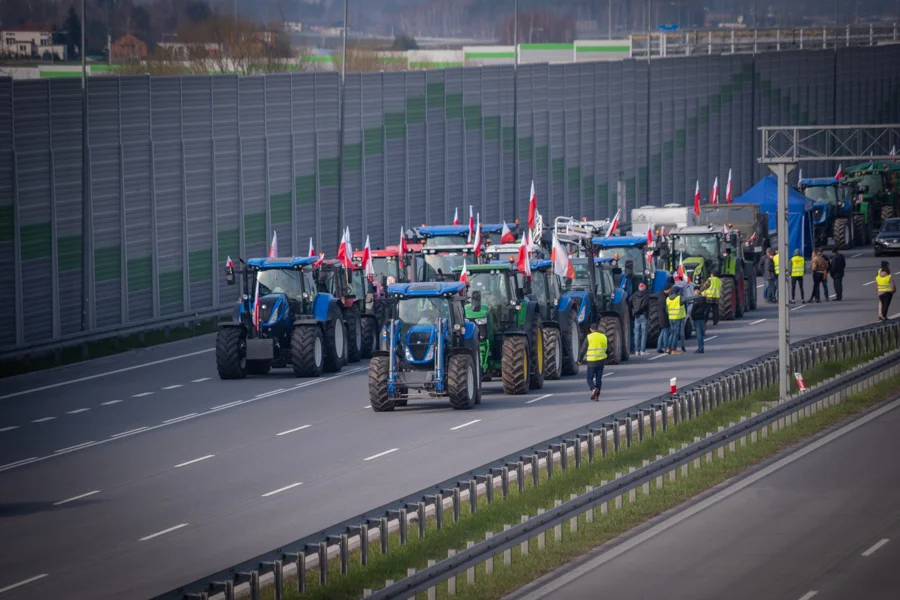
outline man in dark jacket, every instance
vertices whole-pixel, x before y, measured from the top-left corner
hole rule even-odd
[[[772,303],[776,302],[777,277],[775,273],[774,252],[772,248],[768,248],[763,263],[764,289],[764,297],[767,302]]]
[[[830,265],[829,270],[831,278],[834,284],[834,288],[837,302],[842,300],[842,284],[846,263],[845,258],[835,246],[833,249],[833,253],[830,259]]]
[[[657,352],[661,354],[665,352],[668,348],[669,339],[669,329],[668,308],[666,302],[671,288],[667,285],[665,290],[658,296],[657,303],[658,318],[660,328],[657,348]]]
[[[641,356],[646,354],[646,346],[650,300],[646,292],[646,284],[640,283],[636,292],[633,294],[630,302],[633,321],[632,325],[633,339],[632,346],[636,355]]]
[[[694,295],[693,300],[690,317],[692,318],[695,333],[698,343],[697,353],[704,353],[705,330],[705,326],[708,310],[706,304],[706,299],[700,295]]]

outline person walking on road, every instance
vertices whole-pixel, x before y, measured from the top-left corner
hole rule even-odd
[[[805,262],[800,250],[795,250],[791,260],[791,304],[795,304],[796,290],[798,284],[799,284],[802,303],[806,303],[803,281],[803,277],[805,272]]]
[[[896,291],[896,286],[892,279],[889,263],[882,260],[880,268],[876,276],[877,293],[879,301],[879,308],[878,312],[879,320],[884,321],[888,320],[889,309],[892,298]]]
[[[811,265],[811,269],[813,280],[813,288],[811,293],[810,302],[820,303],[820,288],[824,282],[825,277],[828,269],[828,260],[824,258],[822,249],[816,249],[814,253]],[[828,298],[826,290],[825,295],[826,302]],[[801,291],[802,294],[802,286]]]
[[[646,355],[646,346],[648,325],[649,307],[650,299],[646,292],[646,284],[640,283],[637,290],[633,295],[631,299],[631,311],[633,318],[633,341],[634,353],[639,356]]]
[[[667,353],[672,354],[683,354],[679,347],[683,345],[683,340],[684,322],[686,318],[686,311],[682,300],[681,291],[677,288],[673,288],[670,292],[669,296],[666,301],[667,307],[667,314],[669,322],[669,340]]]
[[[701,295],[696,295],[693,299],[690,315],[692,319],[695,334],[697,339],[698,345],[697,353],[704,353],[705,327],[708,311],[706,304],[706,299]]]
[[[766,256],[763,263],[764,291],[764,298],[767,303],[776,303],[775,292],[777,283],[776,274],[776,268],[774,258],[774,252],[772,248],[768,248],[766,252]]]
[[[579,362],[587,365],[587,381],[591,394],[591,401],[598,401],[601,391],[604,366],[607,358],[608,340],[607,336],[599,330],[599,324],[590,324],[590,331],[581,344]]]
[[[667,285],[665,290],[657,297],[657,306],[659,325],[659,332],[657,350],[659,354],[665,353],[668,348],[670,324],[668,317],[668,310],[666,302],[671,288]]]
[[[832,252],[829,268],[835,291],[836,301],[841,301],[842,299],[843,286],[842,282],[844,274],[846,263],[845,257],[841,254],[836,246],[834,246]]]

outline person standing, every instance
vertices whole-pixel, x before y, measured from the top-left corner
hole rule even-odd
[[[776,304],[778,300],[778,292],[780,285],[779,277],[780,273],[780,258],[779,251],[775,247],[773,255],[773,260],[775,276],[773,290],[773,300]]]
[[[889,263],[882,260],[880,268],[876,276],[877,293],[879,301],[879,320],[884,321],[888,320],[888,313],[892,298],[897,289],[892,279]]]
[[[697,338],[698,346],[696,353],[704,353],[705,327],[708,311],[706,304],[706,299],[701,295],[696,295],[693,300],[690,315],[692,319],[695,334]]]
[[[836,246],[832,250],[832,255],[830,261],[830,268],[829,268],[834,286],[836,298],[836,301],[841,301],[842,297],[843,287],[842,282],[844,275],[846,263],[845,257],[841,254]]]
[[[680,284],[680,292],[682,304],[685,308],[687,315],[691,315],[693,299],[695,292],[695,288],[689,277],[685,275]],[[687,352],[685,346],[687,317],[681,323],[681,352]]]
[[[717,269],[713,269],[708,280],[705,284],[702,294],[706,299],[707,308],[712,312],[714,325],[718,324],[719,318],[719,302],[721,295],[721,288],[722,286],[721,279],[718,277],[719,273]]]
[[[774,258],[774,252],[772,248],[767,248],[763,264],[764,290],[764,298],[767,303],[775,303],[775,287],[777,283],[776,276],[777,276]]]
[[[677,288],[673,288],[670,292],[669,296],[666,301],[667,305],[667,314],[669,322],[669,340],[667,353],[672,354],[682,354],[678,347],[683,344],[682,334],[686,317],[686,312],[682,300],[681,293]]]
[[[668,317],[668,310],[666,302],[671,288],[667,285],[665,290],[657,297],[657,306],[659,326],[660,326],[658,339],[657,350],[659,354],[665,353],[668,348],[670,324]]]
[[[635,355],[642,356],[646,354],[646,345],[648,325],[649,307],[650,300],[646,292],[646,284],[640,283],[637,290],[633,295],[631,299],[631,311],[633,318],[633,339],[632,343]]]
[[[791,304],[795,304],[796,289],[798,284],[799,284],[802,303],[806,303],[803,281],[803,277],[805,272],[805,262],[800,250],[795,250],[791,260]]]
[[[582,343],[579,360],[583,364],[587,364],[587,381],[591,394],[591,401],[598,401],[601,391],[604,366],[607,358],[608,340],[607,336],[599,330],[599,324],[590,324],[590,331]]]
[[[828,265],[828,261],[824,258],[822,249],[815,249],[811,265],[811,269],[813,280],[813,288],[811,293],[810,302],[820,303],[820,289],[827,274]],[[827,291],[825,296],[827,301]]]

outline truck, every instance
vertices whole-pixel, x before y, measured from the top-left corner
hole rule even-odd
[[[736,230],[741,233],[742,249],[744,260],[755,267],[757,275],[761,276],[767,249],[771,246],[771,242],[768,229],[768,214],[760,210],[759,205],[739,203],[723,204],[701,205],[700,209],[699,224],[721,227],[726,227],[730,230]]]
[[[647,238],[647,231],[650,227],[661,231],[663,227],[667,233],[674,229],[697,225],[698,221],[693,212],[693,208],[675,203],[660,206],[646,205],[631,210],[631,230],[629,235]]]
[[[477,326],[465,318],[466,284],[459,282],[419,282],[388,285],[387,295],[390,306],[390,318],[382,329],[380,346],[369,363],[368,380],[370,404],[374,412],[389,412],[400,406],[406,406],[413,391],[431,398],[447,398],[453,410],[464,410],[472,408],[481,402],[481,371],[479,367],[479,339]]]

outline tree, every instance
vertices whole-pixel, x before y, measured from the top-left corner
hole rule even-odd
[[[76,48],[79,49],[78,54],[80,58],[81,36],[81,24],[80,19],[75,10],[74,6],[70,6],[69,10],[63,23],[63,30],[65,34],[65,41],[67,48],[67,53],[70,59],[76,57]]]
[[[394,51],[418,50],[418,45],[415,39],[404,34],[400,34],[396,36],[390,49]]]

